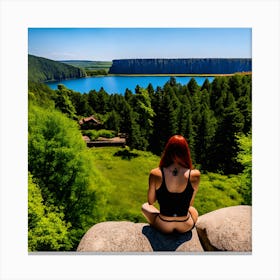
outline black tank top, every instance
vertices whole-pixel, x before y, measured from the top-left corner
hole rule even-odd
[[[174,217],[179,216],[186,216],[188,213],[188,211],[193,193],[193,189],[190,180],[190,175],[191,169],[189,172],[189,176],[188,180],[187,185],[183,192],[177,193],[173,192],[169,192],[166,186],[164,173],[163,168],[161,168],[162,174],[162,183],[159,189],[156,190],[156,194],[158,202],[160,206],[160,213],[166,216]]]

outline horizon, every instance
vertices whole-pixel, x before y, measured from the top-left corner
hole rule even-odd
[[[29,53],[27,54],[30,55],[46,59],[52,60],[58,62],[80,61],[87,62],[112,62],[115,60],[136,60],[134,59],[141,60],[147,60],[166,59],[253,59],[250,57],[187,57],[169,58],[162,57],[148,58],[126,58],[107,60],[98,60],[80,59],[69,59],[55,60],[45,57],[39,56]]]
[[[28,53],[37,56],[57,61],[77,60],[100,61],[110,61],[122,59],[160,59],[199,58],[252,58],[252,32],[251,28],[28,28]]]

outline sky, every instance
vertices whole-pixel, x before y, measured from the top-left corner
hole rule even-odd
[[[251,41],[251,28],[28,28],[28,53],[38,56],[54,60],[79,60],[110,61],[114,59],[135,58],[252,58]]]

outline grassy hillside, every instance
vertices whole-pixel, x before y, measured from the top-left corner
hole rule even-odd
[[[63,63],[84,69],[88,76],[99,75],[107,75],[111,66],[112,66],[112,62],[110,61],[98,61],[78,60],[63,60],[65,61],[60,61]]]
[[[31,81],[38,82],[55,81],[59,81],[65,79],[85,77],[87,75],[83,69],[55,61],[48,59],[31,55],[28,55],[28,80]]]
[[[77,67],[82,68],[86,70],[93,70],[104,69],[108,69],[111,67],[112,63],[111,61],[97,61],[79,60],[62,60],[64,61],[60,61],[60,62]]]
[[[148,178],[150,170],[158,166],[160,158],[148,152],[136,151],[132,151],[139,156],[130,159],[126,159],[119,156],[113,156],[116,152],[120,151],[120,148],[112,147],[105,147],[103,148],[93,148],[89,150],[93,157],[94,165],[98,170],[106,182],[103,187],[103,191],[107,202],[107,206],[104,210],[107,220],[127,220],[145,222],[145,220],[141,213],[141,206],[147,199]],[[242,198],[238,191],[240,187],[240,181],[239,176],[225,176],[213,173],[202,174],[201,179],[200,188],[195,201],[195,205],[200,215],[220,208],[234,205],[238,205],[242,203]]]

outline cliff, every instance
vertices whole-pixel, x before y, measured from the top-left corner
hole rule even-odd
[[[176,233],[172,234],[164,234],[151,227],[150,225],[144,223],[120,222],[105,222],[94,225],[88,230],[81,240],[77,250],[79,252],[142,252],[165,251],[190,252],[219,251],[242,252],[252,252],[252,229],[251,206],[240,205],[222,208],[200,216],[194,229],[183,234]]]
[[[239,72],[252,72],[252,59],[242,59],[234,58],[230,59],[210,58],[204,58],[198,59],[194,58],[192,59],[127,59],[113,60],[113,63],[109,71],[109,74],[195,74],[231,74]]]

